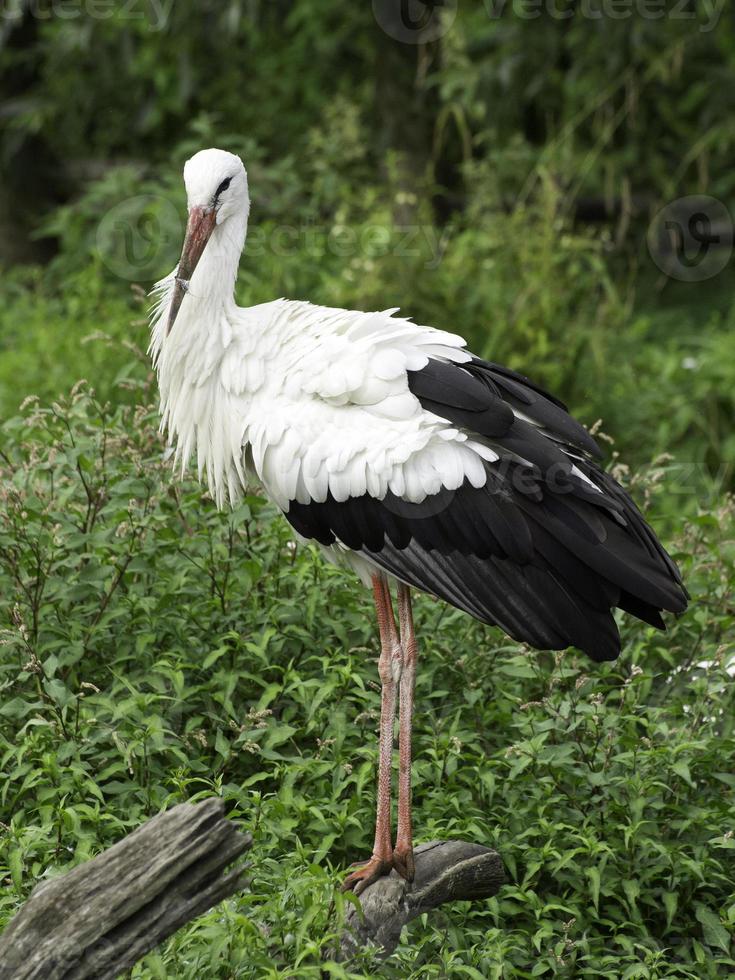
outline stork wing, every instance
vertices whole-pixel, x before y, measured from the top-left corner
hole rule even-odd
[[[678,571],[628,495],[594,460],[600,451],[587,431],[568,414],[564,405],[519,374],[463,353],[455,337],[392,318],[388,325],[360,323],[333,342],[334,359],[320,366],[310,359],[306,339],[278,396],[268,395],[269,421],[249,433],[254,465],[267,490],[297,532],[324,545],[352,550],[406,583],[433,594],[539,648],[560,649],[574,644],[598,660],[615,659],[621,645],[611,609],[618,606],[661,629],[660,610],[683,611],[687,600]]]

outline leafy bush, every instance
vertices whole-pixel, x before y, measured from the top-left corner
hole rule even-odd
[[[0,763],[5,776],[0,801],[1,916],[6,922],[39,879],[91,856],[166,806],[202,795],[221,794],[234,818],[254,832],[252,887],[183,930],[133,972],[138,977],[319,977],[322,951],[338,929],[345,900],[334,888],[347,863],[367,855],[371,843],[379,697],[369,596],[307,547],[293,544],[283,523],[258,496],[247,495],[233,513],[218,513],[200,486],[174,481],[144,385],[138,407],[102,405],[83,385],[49,409],[35,403],[2,427],[0,545]],[[630,620],[624,623],[626,651],[618,663],[596,667],[579,655],[535,655],[430,598],[417,600],[417,622],[422,644],[417,690],[415,801],[418,838],[460,837],[498,846],[510,879],[498,896],[484,905],[461,905],[418,922],[381,975],[400,977],[509,977],[554,976],[685,978],[721,977],[734,969],[735,894],[732,875],[735,735],[733,728],[733,504],[694,515],[676,537],[667,534],[696,602],[665,636]],[[377,966],[368,952],[351,970],[330,963],[331,976],[372,976]],[[655,513],[662,482],[648,485]]]
[[[22,267],[5,273],[5,296],[0,308],[0,419],[16,413],[21,403],[30,393],[49,402],[81,377],[88,378],[102,395],[122,397],[121,389],[114,385],[132,372],[141,380],[140,359],[131,358],[131,351],[147,344],[147,319],[141,303],[141,290],[132,291],[129,284],[118,290],[106,288],[104,277],[99,275],[99,263],[92,263],[66,277],[62,285],[50,280],[47,270],[35,267]],[[99,341],[101,333],[115,340],[113,347]]]
[[[83,184],[89,173],[115,159],[166,161],[173,141],[190,131],[191,121],[206,115],[221,133],[246,134],[270,149],[270,159],[308,156],[309,132],[325,115],[334,96],[356,100],[364,109],[361,141],[374,172],[382,166],[386,149],[406,149],[418,164],[414,175],[429,167],[461,195],[460,165],[473,157],[491,171],[501,194],[515,199],[538,163],[546,164],[570,195],[644,192],[658,199],[705,190],[731,200],[734,189],[730,160],[733,144],[731,77],[735,30],[721,5],[700,4],[656,12],[634,4],[615,15],[603,6],[540,8],[526,13],[503,1],[459,5],[456,20],[435,44],[397,45],[380,26],[379,4],[345,6],[337,0],[234,0],[226,5],[207,1],[113,6],[101,16],[83,5],[58,16],[35,16],[35,9],[13,4],[5,19],[0,48],[6,126],[0,145],[14,188],[22,192],[30,171],[45,203],[55,199],[52,192]],[[339,153],[339,142],[325,152]]]

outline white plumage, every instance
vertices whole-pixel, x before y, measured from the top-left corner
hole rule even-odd
[[[497,459],[496,453],[425,410],[408,388],[406,371],[424,368],[430,356],[458,362],[468,360],[462,338],[397,317],[394,310],[367,314],[282,299],[246,309],[231,306],[217,312],[222,326],[209,332],[201,330],[206,312],[195,297],[200,281],[193,279],[188,298],[177,319],[177,333],[187,341],[177,346],[173,334],[164,356],[162,352],[166,318],[174,279],[172,275],[156,286],[160,298],[155,315],[151,348],[159,375],[163,423],[177,443],[177,458],[183,466],[195,448],[198,452],[200,476],[205,473],[218,506],[239,496],[243,452],[250,451],[256,475],[274,501],[284,508],[290,499],[323,501],[329,488],[338,501],[370,491],[381,498],[388,489],[417,503],[443,485],[455,489],[466,475],[477,486],[484,484],[484,472],[477,459]],[[202,346],[192,342],[197,332]]]
[[[367,313],[328,308],[283,299],[244,310],[228,303],[217,314],[215,330],[205,331],[207,305],[196,298],[207,290],[196,272],[172,335],[164,346],[165,325],[174,279],[171,275],[156,287],[160,295],[151,348],[158,370],[163,424],[176,444],[176,459],[183,473],[190,456],[196,451],[200,479],[205,476],[218,506],[238,500],[249,475],[256,477],[268,497],[284,511],[291,502],[325,502],[328,490],[338,502],[367,493],[381,500],[388,490],[416,504],[442,488],[457,489],[466,477],[477,488],[486,482],[482,460],[498,459],[491,447],[471,438],[446,421],[425,411],[408,388],[406,370],[423,368],[431,356],[458,362],[468,359],[461,337],[414,324],[390,311]],[[366,582],[370,573],[361,561],[353,566]],[[325,547],[325,554],[335,558],[333,549]]]
[[[471,355],[460,336],[413,323],[392,309],[370,313],[328,308],[282,299],[249,308],[238,308],[232,295],[247,228],[249,201],[246,172],[238,156],[208,149],[191,158],[184,170],[190,219],[178,269],[155,287],[151,351],[160,381],[162,425],[176,445],[175,459],[182,472],[193,455],[219,507],[236,500],[253,475],[299,535],[318,543],[330,559],[350,566],[373,588],[380,631],[382,696],[378,806],[373,857],[345,883],[358,891],[393,867],[410,880],[413,874],[410,802],[410,736],[416,649],[409,586],[427,591],[539,649],[560,649],[574,644],[598,661],[616,658],[621,643],[612,610],[617,606],[662,629],[661,610],[683,611],[687,599],[678,571],[628,495],[594,460],[600,451],[587,431],[568,414],[563,404],[519,374]],[[397,841],[392,848],[390,794],[393,721],[400,684],[400,755]],[[397,583],[400,631],[395,621],[387,575]]]
[[[176,446],[176,459],[183,473],[192,454],[196,453],[199,477],[205,477],[219,507],[239,499],[249,469],[268,495],[284,511],[291,500],[324,502],[329,490],[337,502],[368,493],[381,500],[388,491],[417,504],[442,488],[457,489],[465,479],[478,488],[487,479],[482,460],[497,460],[497,453],[483,440],[469,437],[446,420],[425,411],[408,387],[407,371],[423,369],[430,357],[460,363],[470,360],[461,337],[401,318],[395,309],[371,313],[323,307],[282,299],[248,308],[237,307],[231,294],[247,227],[246,178],[238,157],[211,149],[192,158],[185,171],[190,206],[210,203],[213,187],[233,172],[242,179],[241,210],[217,225],[194,272],[170,337],[165,331],[176,279],[175,271],[156,285],[150,350],[158,372],[163,426]],[[239,189],[232,183],[226,192],[233,195]]]

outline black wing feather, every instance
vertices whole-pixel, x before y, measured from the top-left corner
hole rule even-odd
[[[501,626],[510,636],[539,648],[561,649],[574,644],[596,660],[615,659],[621,644],[612,611],[616,606],[661,629],[661,611],[682,612],[688,599],[677,568],[627,493],[592,459],[600,453],[590,434],[567,413],[565,405],[519,374],[476,358],[462,365],[431,359],[423,370],[408,372],[408,386],[424,408],[487,442],[500,456],[498,462],[486,464],[486,484],[478,489],[466,482],[455,491],[445,489],[417,504],[388,493],[381,501],[367,495],[338,502],[330,494],[324,502],[290,503],[286,516],[297,532],[326,546],[340,542],[406,583],[440,597],[482,621]]]
[[[600,458],[602,454],[599,447],[587,430],[570,415],[565,404],[524,376],[499,365],[473,357],[468,369],[477,375],[488,378],[502,392],[502,396],[512,407],[517,409],[537,424],[545,428],[553,438],[559,439],[579,448],[595,458]]]

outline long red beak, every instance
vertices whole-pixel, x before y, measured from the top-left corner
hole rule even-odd
[[[190,211],[181,255],[176,276],[174,290],[172,296],[167,327],[167,335],[170,333],[193,274],[215,226],[216,220],[216,211],[212,208],[193,207]]]

